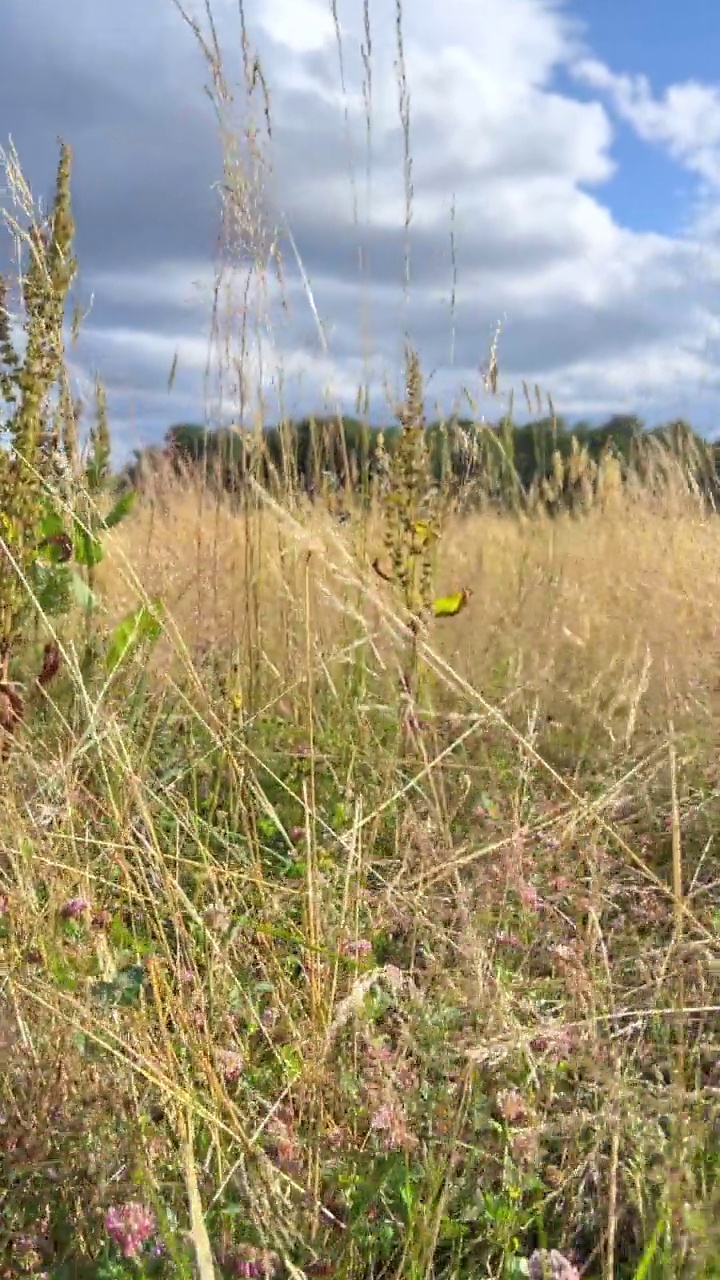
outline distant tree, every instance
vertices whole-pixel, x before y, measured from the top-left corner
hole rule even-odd
[[[210,435],[204,426],[190,423],[179,423],[170,427],[165,434],[164,441],[166,447],[171,454],[180,461],[186,463],[196,463],[202,460],[205,455],[208,436]]]
[[[472,480],[483,480],[477,491],[495,505],[515,504],[540,484],[557,488],[558,469],[587,477],[612,454],[620,461],[622,473],[631,465],[642,474],[653,464],[646,446],[651,439],[670,451],[713,503],[719,492],[720,443],[710,446],[682,419],[648,430],[635,414],[615,414],[600,424],[547,416],[518,425],[506,417],[494,425],[453,417],[427,424],[427,451],[434,480],[463,488]],[[138,454],[126,470],[126,478],[152,471],[160,459],[170,456],[186,465],[204,463],[211,481],[230,493],[242,487],[249,473],[261,484],[283,491],[296,486],[308,493],[336,491],[348,484],[358,493],[368,496],[379,458],[378,442],[382,434],[383,454],[392,456],[401,433],[397,422],[379,428],[352,416],[320,415],[267,426],[260,436],[235,428],[207,429],[194,423],[177,423],[166,431],[164,449],[155,446]]]

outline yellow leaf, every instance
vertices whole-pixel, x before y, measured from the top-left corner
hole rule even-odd
[[[469,589],[465,588],[459,592],[448,596],[438,598],[433,601],[433,613],[435,617],[448,617],[455,616],[465,607],[471,594]]]
[[[415,540],[420,546],[424,546],[437,540],[438,535],[431,525],[424,521],[415,521],[412,526],[413,535]]]

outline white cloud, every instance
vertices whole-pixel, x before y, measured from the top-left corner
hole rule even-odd
[[[527,376],[554,393],[559,408],[577,413],[635,407],[662,416],[680,404],[703,406],[716,391],[717,313],[720,309],[720,211],[708,200],[685,237],[633,231],[614,217],[603,187],[618,170],[614,117],[621,116],[647,144],[661,146],[708,189],[720,190],[720,87],[690,83],[672,86],[658,97],[644,75],[618,75],[584,50],[569,0],[445,0],[437,6],[414,1],[404,4],[404,44],[410,99],[413,205],[410,235],[412,288],[407,324],[446,399],[475,378],[498,319],[506,322],[500,350],[505,387]],[[277,387],[280,366],[307,406],[337,397],[352,405],[367,353],[379,388],[383,369],[396,378],[401,350],[404,240],[403,138],[397,105],[395,5],[371,0],[372,56],[371,185],[366,187],[363,0],[337,0],[347,95],[342,94],[331,0],[245,0],[251,37],[258,45],[271,100],[273,169],[267,192],[274,216],[285,215],[294,233],[328,334],[329,352],[321,350],[311,308],[286,246],[287,312],[271,296],[271,324],[247,370],[261,388]],[[211,264],[172,257],[152,270],[106,269],[89,282],[107,306],[108,322],[91,321],[90,343],[98,364],[115,367],[116,384],[129,396],[134,380],[150,394],[165,385],[176,348],[188,381],[200,386],[208,343],[199,326],[212,290]],[[153,3],[153,22],[162,42],[162,75],[147,94],[151,109],[160,91],[178,94],[178,121],[189,115],[189,34],[179,21],[174,29]],[[87,44],[78,43],[78,60],[96,49],[98,64],[113,58],[109,27],[89,0],[77,0]],[[450,369],[450,206],[455,196],[458,276],[456,362]],[[240,57],[236,0],[217,0],[220,36],[232,62]],[[594,97],[583,102],[557,87],[556,72],[569,69]],[[142,31],[148,0],[126,0],[130,30]],[[122,38],[122,71],[131,75],[133,42]],[[357,270],[357,240],[364,244],[367,273],[362,281]],[[137,58],[138,77],[148,78],[148,44]],[[177,88],[168,76],[175,48],[179,51]],[[179,220],[186,213],[179,193],[174,195]],[[185,155],[189,181],[193,155]],[[355,176],[356,226],[351,171]]]
[[[535,375],[581,410],[634,397],[660,415],[670,399],[702,397],[715,382],[711,354],[718,274],[707,237],[674,237],[622,227],[603,199],[603,185],[616,171],[614,128],[602,97],[650,143],[663,143],[674,158],[708,181],[715,176],[720,132],[720,89],[678,84],[657,100],[643,77],[620,77],[581,55],[579,32],[568,22],[569,8],[540,0],[448,0],[441,9],[405,5],[405,49],[410,93],[414,196],[411,235],[413,282],[409,327],[423,335],[431,362],[447,349],[451,194],[457,193],[458,311],[465,329],[458,338],[459,377],[471,372],[497,319],[506,318],[505,365],[512,379]],[[319,16],[327,10],[318,3],[318,34],[312,57],[300,52],[291,32],[285,41],[276,29],[268,68],[279,122],[274,189],[319,281],[317,293],[346,326],[355,270],[349,235],[353,215],[342,111],[328,91],[336,49]],[[373,13],[375,69],[371,200],[366,202],[362,174],[364,127],[360,60],[352,55],[362,39],[361,4],[339,4],[345,44],[349,128],[355,145],[359,234],[369,247],[371,282],[366,293],[379,341],[384,330],[386,355],[398,352],[389,342],[402,268],[402,140],[398,117],[393,12]],[[599,94],[596,101],[580,101],[555,89],[554,73],[568,67]]]
[[[317,0],[263,0],[260,16],[261,25],[273,41],[301,55],[317,51],[332,43],[334,36],[334,24],[330,8]]]
[[[134,392],[152,393],[162,371],[167,386],[171,369],[175,367],[174,378],[186,395],[193,390],[200,402],[204,394],[210,404],[218,404],[218,383],[213,375],[217,370],[216,355],[206,336],[175,335],[129,327],[86,328],[83,333],[81,350],[87,359],[92,352],[102,352],[114,373],[109,389],[128,397]],[[325,403],[335,404],[354,399],[362,376],[361,359],[338,361],[328,352],[283,345],[267,331],[250,334],[246,340],[243,365],[247,405],[252,414],[260,397],[276,407],[284,397],[291,403],[306,394],[313,403],[320,396]],[[83,361],[74,360],[74,371],[77,383],[88,387]],[[231,392],[235,384],[227,375],[222,379]],[[205,386],[204,377],[209,370],[209,382]]]
[[[641,74],[614,74],[605,64],[593,59],[582,59],[573,68],[574,76],[584,84],[607,95],[619,115],[632,126],[643,140],[664,146],[672,157],[716,188],[720,187],[720,87],[691,81],[672,85],[659,97],[654,95],[648,78]]]

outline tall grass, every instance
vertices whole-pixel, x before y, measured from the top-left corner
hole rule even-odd
[[[31,687],[0,778],[0,1113],[3,1160],[0,1274],[74,1277],[266,1275],[423,1278],[475,1276],[718,1277],[720,1170],[717,965],[720,937],[717,651],[720,527],[680,458],[650,453],[621,486],[606,476],[583,491],[586,459],[568,463],[583,500],[566,509],[549,497],[508,510],[460,511],[430,484],[421,438],[421,369],[411,358],[402,418],[408,443],[370,495],[345,494],[342,512],[303,500],[292,481],[274,491],[250,473],[239,495],[225,495],[194,472],[156,471],[129,519],[105,532],[105,559],[92,565],[93,609],[51,617],[31,590],[32,643],[57,645],[58,669],[38,693],[22,649],[5,679]],[[207,53],[227,159],[226,248],[252,242],[257,278],[268,268],[258,213],[262,158],[231,128],[232,103],[214,30],[193,26]],[[85,471],[72,501],[87,529],[108,509],[107,493]],[[463,609],[437,617],[434,602],[464,588]],[[142,606],[161,615],[161,631],[141,632]],[[256,406],[256,454],[262,456],[262,405]],[[261,75],[243,30],[248,75]],[[130,617],[137,643],[117,643]]]

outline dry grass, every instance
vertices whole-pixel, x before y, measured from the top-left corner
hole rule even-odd
[[[473,594],[461,620],[435,623],[430,641],[459,674],[477,688],[486,688],[504,659],[512,663],[520,687],[541,697],[544,712],[566,712],[574,700],[606,731],[616,733],[623,706],[665,728],[670,710],[684,724],[697,726],[713,714],[718,655],[720,599],[709,587],[720,570],[720,543],[717,521],[689,500],[656,509],[631,495],[608,511],[594,510],[581,520],[510,519],[494,514],[452,518],[441,538],[436,579],[439,593],[467,585]],[[103,588],[118,618],[142,595],[160,595],[190,652],[217,649],[226,654],[246,635],[253,604],[261,613],[268,653],[292,669],[285,645],[305,631],[304,601],[306,580],[313,590],[313,621],[319,643],[328,651],[345,643],[349,615],[361,620],[373,635],[380,609],[393,609],[393,593],[372,574],[371,561],[382,548],[382,518],[377,512],[339,526],[329,513],[312,508],[280,511],[270,504],[247,520],[185,481],[160,500],[148,500],[137,519],[114,535],[114,554],[104,569]],[[615,701],[611,723],[602,724],[602,709]],[[624,733],[632,737],[633,725],[624,724]]]
[[[236,515],[184,480],[115,531],[99,584],[113,619],[146,594],[166,601],[166,634],[148,664],[131,659],[113,679],[57,685],[54,702],[26,726],[3,782],[2,867],[6,1071],[2,1087],[7,1183],[3,1216],[10,1276],[34,1258],[53,1275],[113,1275],[101,1221],[110,1202],[140,1200],[150,1206],[174,1258],[145,1259],[146,1274],[191,1274],[194,1238],[210,1275],[199,1204],[219,1274],[254,1274],[268,1268],[451,1275],[482,1265],[492,1274],[514,1274],[535,1245],[556,1244],[594,1274],[715,1275],[718,1150],[717,850],[716,560],[720,557],[720,526],[689,503],[642,504],[636,496],[579,520],[520,520],[487,515],[451,520],[440,542],[438,583],[474,588],[464,613],[431,624],[420,645],[421,682],[412,707],[402,682],[408,637],[389,588],[369,569],[381,517],[338,525],[330,516],[266,502],[250,516]],[[188,1154],[188,1115],[193,1117],[195,1156]],[[188,1168],[195,1173],[188,1219]]]
[[[580,517],[521,514],[512,468],[503,468],[514,515],[456,513],[444,493],[430,503],[424,467],[420,367],[415,365],[401,416],[406,442],[388,492],[341,524],[331,511],[249,486],[232,505],[191,476],[154,475],[134,516],[106,536],[107,559],[87,570],[103,606],[91,616],[11,622],[23,646],[12,675],[29,686],[0,782],[0,1277],[39,1273],[55,1280],[217,1275],[459,1280],[537,1276],[541,1249],[557,1277],[719,1280],[720,1092],[717,653],[720,522],[701,505],[686,468],[659,453],[622,487],[591,471],[581,449],[556,474],[551,506],[568,484],[590,505]],[[241,28],[246,95],[231,93],[209,1],[202,22],[181,10],[206,58],[224,153],[223,232],[213,336],[219,402],[233,389],[235,420],[265,422],[248,389],[252,320],[267,334],[267,274],[283,279],[275,229],[266,226],[263,178],[271,106],[262,68]],[[132,647],[109,672],[107,636],[128,611],[162,599],[164,632],[154,648]],[[397,4],[397,66],[408,228],[412,213],[409,95]],[[428,621],[430,589],[473,593],[458,616]],[[35,649],[54,627],[62,671],[40,687]],[[91,524],[104,500],[101,479],[88,495],[76,475],[79,509]],[[413,561],[412,530],[420,515],[440,538]],[[45,406],[28,396],[32,441],[36,446]],[[371,97],[369,9],[365,5],[367,110]],[[100,401],[94,454],[108,462]],[[386,551],[396,576],[387,583],[371,564]],[[76,442],[74,415],[64,394],[65,442]],[[487,386],[497,391],[499,357],[494,344]]]

